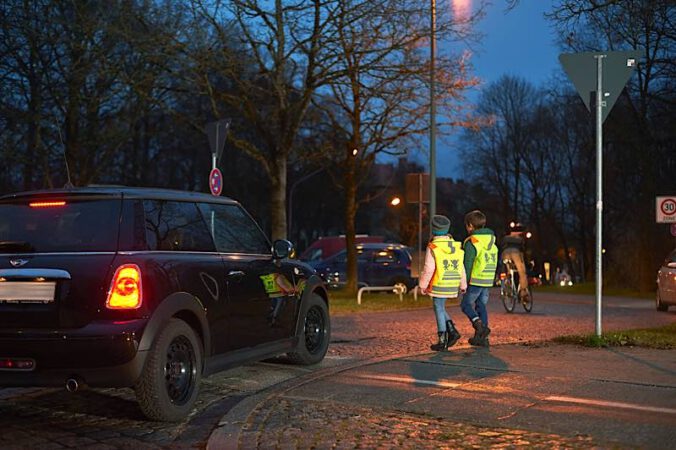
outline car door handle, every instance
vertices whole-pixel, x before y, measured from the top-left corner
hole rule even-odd
[[[240,278],[244,276],[246,272],[238,270],[233,270],[228,272],[228,277],[236,278]]]

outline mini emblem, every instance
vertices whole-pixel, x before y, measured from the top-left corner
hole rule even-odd
[[[10,264],[14,267],[20,267],[28,263],[28,260],[26,259],[10,259]]]

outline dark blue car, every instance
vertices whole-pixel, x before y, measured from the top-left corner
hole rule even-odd
[[[411,255],[407,247],[401,244],[383,243],[367,243],[357,245],[358,265],[358,286],[391,286],[400,285],[405,287],[404,292],[414,287],[416,282],[411,276]],[[337,288],[346,285],[347,250],[343,250],[327,259],[311,263],[321,277],[327,282],[330,287]]]

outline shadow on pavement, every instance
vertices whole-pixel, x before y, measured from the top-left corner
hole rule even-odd
[[[436,382],[441,381],[448,381],[449,377],[465,379],[480,379],[497,375],[509,369],[506,362],[492,354],[490,348],[480,347],[470,347],[472,348],[454,349],[443,352],[437,352],[433,354],[426,360],[419,360],[420,364],[412,364],[410,375],[417,380],[423,380]],[[429,364],[439,365],[438,370],[430,370]]]

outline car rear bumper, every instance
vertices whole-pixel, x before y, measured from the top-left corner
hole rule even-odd
[[[124,387],[133,386],[141,373],[147,352],[138,350],[141,335],[147,323],[145,319],[126,321],[108,321],[94,322],[80,329],[68,330],[0,330],[0,358],[22,358],[35,360],[35,367],[31,370],[0,369],[0,386],[63,386],[68,378],[76,378],[82,383],[95,387]]]

